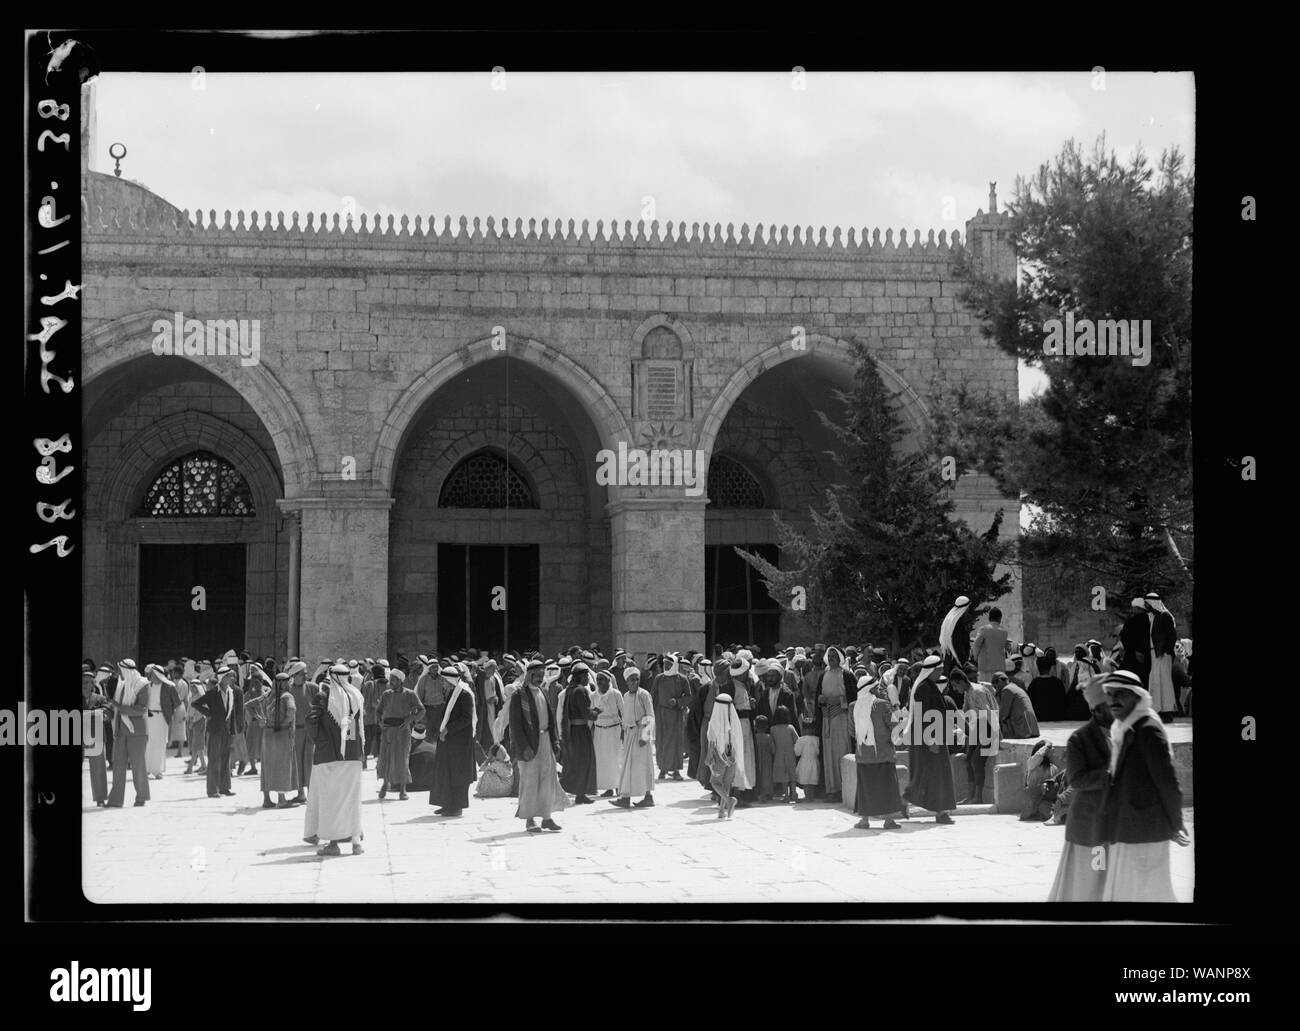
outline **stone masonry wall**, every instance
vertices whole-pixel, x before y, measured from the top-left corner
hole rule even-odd
[[[399,457],[395,443],[432,393],[467,365],[496,354],[487,342],[500,327],[507,353],[528,361],[573,395],[604,447],[641,440],[649,420],[632,418],[632,342],[652,323],[669,321],[681,331],[690,377],[689,408],[669,426],[687,446],[709,446],[733,401],[760,372],[809,355],[846,362],[850,337],[863,340],[896,377],[923,394],[932,382],[967,385],[1012,402],[1018,389],[1015,362],[981,338],[972,315],[958,308],[954,241],[874,235],[737,228],[623,226],[615,236],[600,225],[514,223],[504,235],[494,223],[410,222],[325,231],[299,215],[226,219],[222,227],[201,227],[184,217],[91,206],[83,245],[86,378],[135,358],[153,362],[148,316],[260,320],[261,368],[243,368],[234,357],[191,358],[259,403],[285,473],[288,500],[337,510],[351,503],[385,509]],[[636,502],[637,513],[610,520],[615,638],[631,626],[619,612],[655,612],[642,639],[667,648],[666,636],[702,622],[703,583],[687,572],[704,540],[703,508],[665,490],[609,487],[609,503]],[[388,534],[367,516],[367,529],[386,539],[348,553],[347,571],[328,574],[336,592],[378,593],[376,612],[363,629],[334,605],[315,606],[313,618],[338,621],[312,631],[336,642],[326,651],[382,649],[388,632]],[[670,527],[683,569],[650,577],[617,535],[631,526]],[[308,603],[324,586],[309,584],[329,548],[308,539],[350,519],[336,513],[303,521],[303,638],[307,638]],[[1000,221],[981,214],[967,226],[982,244],[1000,232]],[[342,475],[348,457],[355,459],[355,481]],[[577,455],[578,463],[594,465],[595,455]],[[807,346],[792,344],[795,326]]]

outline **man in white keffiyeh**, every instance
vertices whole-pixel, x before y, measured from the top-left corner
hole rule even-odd
[[[1182,813],[1182,798],[1167,736],[1139,676],[1129,670],[1111,673],[1102,684],[1115,720],[1111,725],[1110,783],[1102,808],[1103,835],[1109,844],[1103,901],[1175,902],[1170,871],[1169,841],[1185,846],[1190,843]]]
[[[135,806],[144,806],[150,797],[146,760],[147,736],[146,718],[147,704],[147,683],[138,671],[134,660],[127,658],[118,664],[118,683],[110,704],[114,712],[113,732],[112,785],[108,800],[107,807],[121,807],[124,803],[126,775],[129,766],[135,790]]]
[[[311,788],[306,807],[304,840],[314,845],[323,839],[328,842],[317,851],[320,856],[339,856],[341,841],[351,841],[353,855],[362,853],[361,798],[361,774],[364,749],[364,699],[358,687],[352,684],[349,667],[341,662],[330,667],[325,693],[318,700],[307,720],[307,729],[314,742]]]

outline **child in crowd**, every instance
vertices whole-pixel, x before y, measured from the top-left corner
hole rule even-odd
[[[801,734],[795,745],[795,754],[798,760],[796,771],[796,784],[804,789],[805,795],[803,801],[812,800],[820,783],[820,740],[811,724],[805,717],[801,717]]]
[[[759,715],[754,720],[754,747],[757,767],[756,792],[759,803],[771,800],[773,792],[774,743],[769,730],[769,722],[765,716]]]
[[[799,736],[797,731],[790,724],[790,714],[786,706],[778,706],[773,717],[773,725],[770,732],[773,750],[773,760],[771,774],[774,795],[777,800],[792,802],[797,801],[796,783],[796,756],[795,747]]]

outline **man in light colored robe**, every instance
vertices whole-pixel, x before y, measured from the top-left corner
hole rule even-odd
[[[554,750],[556,718],[541,687],[543,676],[543,665],[539,660],[529,663],[526,684],[512,694],[507,707],[510,730],[511,750],[518,766],[519,801],[515,817],[525,819],[527,832],[538,833],[543,829],[557,831],[561,829],[551,815],[567,807],[567,797],[558,779]],[[540,817],[542,822],[539,828],[534,821]]]
[[[680,673],[678,656],[674,653],[665,656],[664,671],[655,677],[651,693],[655,706],[656,748],[660,779],[682,780],[681,769],[684,752],[683,735],[683,720],[690,694],[689,681]]]
[[[611,800],[611,804],[623,808],[648,808],[654,805],[652,790],[655,779],[654,742],[655,725],[653,705],[649,692],[640,687],[641,672],[633,666],[623,671],[627,688],[623,698],[623,751],[617,799]],[[630,800],[632,795],[644,793],[644,799],[634,804]]]

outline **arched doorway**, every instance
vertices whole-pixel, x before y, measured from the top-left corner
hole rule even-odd
[[[231,386],[194,362],[149,356],[114,365],[86,385],[83,456],[85,467],[83,583],[83,651],[99,661],[130,655],[143,663],[181,657],[212,658],[233,647],[259,654],[283,654],[287,633],[288,532],[275,504],[283,495],[283,480],[274,442],[256,410]]]
[[[842,425],[846,411],[835,394],[852,390],[855,358],[848,342],[810,336],[804,349],[794,350],[789,342],[766,351],[739,369],[716,398],[705,418],[700,445],[711,449],[706,526],[706,638],[709,645],[756,644],[766,650],[776,644],[807,640],[817,634],[797,613],[779,608],[756,571],[734,553],[737,547],[760,555],[780,569],[784,564],[773,513],[800,530],[811,524],[810,508],[822,509],[825,487],[836,480],[837,468],[831,454],[840,444],[818,417],[818,411]],[[901,391],[904,422],[910,432],[900,446],[914,447],[924,417],[917,398],[889,368],[880,368],[891,388]]]
[[[557,373],[549,373],[532,363],[501,355],[484,359],[447,379],[424,399],[400,438],[393,465],[389,576],[389,642],[393,653],[447,652],[470,646],[481,650],[558,649],[579,641],[609,644],[611,596],[610,535],[604,488],[595,483],[595,456],[603,445],[588,402]]]

